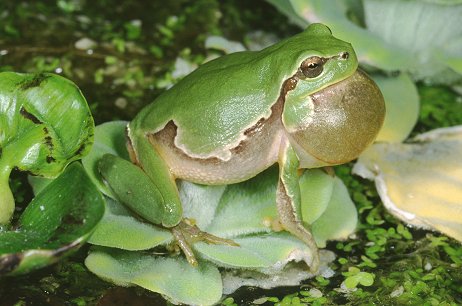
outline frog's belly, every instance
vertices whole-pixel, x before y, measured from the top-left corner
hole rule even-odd
[[[233,156],[226,161],[216,158],[211,158],[203,159],[190,157],[174,145],[174,139],[176,135],[177,129],[173,122],[169,122],[164,129],[150,136],[151,142],[155,142],[159,152],[168,165],[172,174],[177,178],[197,183],[213,185],[216,184],[229,184],[244,181],[256,175],[276,162],[278,158],[280,144],[283,133],[282,124],[272,116],[246,134],[247,138],[231,151]]]

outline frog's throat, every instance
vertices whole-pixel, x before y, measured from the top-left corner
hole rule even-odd
[[[385,106],[383,97],[377,86],[364,72],[357,70],[352,76],[310,95],[313,107],[309,114],[312,118],[305,125],[301,125],[298,130],[289,130],[288,134],[291,141],[297,144],[297,148],[302,149],[304,154],[308,154],[325,163],[332,165],[344,163],[354,159],[373,142],[383,124],[385,113]]]

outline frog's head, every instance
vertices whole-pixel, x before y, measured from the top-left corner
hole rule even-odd
[[[309,50],[299,51],[298,58],[299,65],[295,74],[284,82],[282,93],[285,98],[282,120],[288,136],[300,159],[302,167],[312,167],[345,163],[357,157],[366,147],[372,143],[381,128],[385,114],[385,106],[383,97],[377,86],[365,73],[358,69],[358,62],[354,51],[350,44],[335,38],[326,26],[319,24],[313,24],[300,35],[300,44],[304,40],[306,45],[307,37],[315,43],[309,46]]]

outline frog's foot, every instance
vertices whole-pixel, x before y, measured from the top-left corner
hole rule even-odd
[[[183,219],[179,224],[171,229],[173,235],[175,239],[177,244],[185,255],[189,263],[193,266],[197,266],[198,263],[191,246],[196,242],[201,241],[208,243],[215,244],[220,244],[232,246],[238,246],[240,245],[230,239],[221,238],[211,234],[205,232],[200,230],[191,220],[187,219]]]
[[[306,244],[311,251],[312,249],[312,260],[310,266],[310,271],[313,273],[317,273],[320,265],[319,251],[313,236],[310,230],[305,227],[300,221],[295,221],[297,222],[283,223],[281,224],[284,229],[294,235]]]

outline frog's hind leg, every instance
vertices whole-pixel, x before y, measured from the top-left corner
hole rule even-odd
[[[318,250],[317,246],[311,231],[304,226],[301,220],[301,205],[299,181],[298,168],[299,170],[299,161],[293,149],[287,141],[282,141],[279,159],[279,180],[277,190],[276,199],[280,222],[284,229],[288,231],[304,242],[309,247],[312,252],[312,259],[311,263],[308,263],[312,272],[316,272],[318,270],[320,262]]]
[[[231,240],[218,237],[202,231],[190,220],[182,217],[182,206],[175,179],[171,174],[167,165],[158,152],[156,139],[140,133],[130,135],[130,140],[127,147],[129,151],[131,159],[137,166],[125,160],[126,168],[120,178],[124,182],[119,185],[118,192],[122,195],[128,194],[132,198],[133,190],[138,188],[140,182],[140,178],[143,178],[143,186],[151,186],[142,192],[140,197],[155,192],[155,198],[150,199],[155,205],[151,204],[152,210],[144,209],[148,212],[140,216],[156,224],[159,224],[171,230],[175,240],[174,244],[178,245],[185,255],[189,263],[194,266],[198,264],[191,246],[196,242],[203,241],[207,243],[222,244],[234,246],[238,246],[238,244]],[[140,213],[138,208],[146,206],[141,204],[146,201],[126,201],[125,204],[132,208],[135,212]],[[137,172],[135,178],[130,179],[124,174],[132,172]],[[150,215],[156,216],[155,221]]]
[[[155,142],[151,141],[149,137],[145,133],[140,131],[134,132],[128,129],[127,131],[130,140],[127,147],[132,161],[138,165],[150,179],[152,183],[161,195],[161,198],[165,212],[162,221],[162,225],[166,227],[172,227],[178,224],[182,217],[182,207],[174,177],[170,173],[169,168],[160,154]]]

